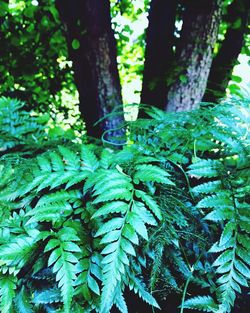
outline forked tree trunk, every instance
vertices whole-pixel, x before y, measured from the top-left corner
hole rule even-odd
[[[164,109],[167,91],[167,73],[173,61],[174,54],[173,49],[175,37],[174,36],[177,5],[177,0],[164,1],[160,0],[152,0],[149,13],[149,24],[146,35],[146,42],[145,59],[142,90],[141,97],[141,103],[146,104],[153,105],[158,107]]]
[[[219,24],[220,24],[222,7],[223,0],[206,0],[202,1],[190,0],[184,1],[187,3],[183,18],[183,24],[179,46],[177,52],[177,56],[175,65],[175,69],[177,69],[172,77],[174,81],[168,92],[165,109],[168,111],[186,111],[195,108],[200,101],[201,101],[204,94],[211,65],[213,56],[213,49],[216,42]]]
[[[206,92],[204,96],[203,101],[213,102],[217,102],[225,96],[227,87],[232,75],[233,69],[237,62],[238,57],[242,49],[244,42],[244,36],[247,30],[250,4],[249,0],[234,0],[228,9],[228,16],[227,21],[229,24],[224,40],[218,53],[214,59],[212,65],[210,73],[208,78],[208,82]]]
[[[66,33],[68,44],[69,55],[73,62],[73,67],[76,85],[79,92],[80,102],[80,110],[85,121],[88,134],[95,137],[100,138],[103,132],[109,130],[106,137],[111,141],[113,136],[117,137],[123,135],[124,131],[120,128],[123,121],[123,114],[113,116],[105,119],[95,127],[93,125],[100,119],[109,114],[120,105],[120,112],[122,112],[122,104],[121,89],[116,58],[116,44],[113,31],[111,27],[110,6],[109,0],[74,0],[70,1],[66,0],[56,0],[56,5],[59,11],[61,17],[66,27]]]

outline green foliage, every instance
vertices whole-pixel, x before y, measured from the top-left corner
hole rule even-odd
[[[60,105],[66,117],[70,110],[65,101],[65,94],[61,93],[63,89],[75,91],[76,89],[73,80],[73,76],[70,70],[71,66],[68,60],[67,44],[62,29],[60,19],[53,0],[43,1],[39,4],[34,1],[29,0],[27,1],[13,1],[9,3],[6,1],[0,1],[1,10],[1,21],[0,28],[1,46],[0,57],[1,61],[0,72],[0,94],[6,96],[17,97],[27,102],[29,107],[44,112],[50,112],[53,117],[58,108]]]
[[[7,149],[0,165],[0,202],[2,210],[0,216],[0,307],[2,312],[99,312],[108,313],[114,305],[122,312],[128,312],[125,289],[135,293],[151,306],[159,309],[159,303],[169,294],[182,298],[181,310],[195,309],[207,312],[228,313],[233,307],[236,296],[247,288],[250,274],[249,265],[249,154],[247,120],[248,109],[231,102],[212,109],[205,108],[186,114],[167,114],[156,109],[148,110],[152,118],[137,121],[130,124],[128,144],[121,150],[116,151],[111,148],[90,144],[62,144],[57,147],[48,145],[45,153],[43,138],[40,143],[41,149],[13,160],[14,154],[10,159]],[[206,296],[197,294],[197,285],[203,288]],[[27,149],[25,131],[20,141]]]
[[[0,143],[1,146],[0,151],[0,155],[6,155],[6,158],[12,154],[16,162],[17,155],[36,155],[37,151],[45,151],[49,148],[55,147],[59,145],[76,139],[76,136],[74,131],[65,130],[59,126],[54,127],[55,123],[51,121],[49,115],[45,114],[38,114],[33,111],[29,111],[24,110],[25,106],[25,103],[16,99],[12,99],[8,97],[0,97]],[[57,132],[53,132],[56,128]],[[81,140],[80,136],[77,140]]]
[[[48,121],[46,119],[44,120],[31,116],[31,114],[21,109],[25,104],[15,99],[6,98],[2,97],[0,100],[0,122],[1,126],[0,131],[0,138],[1,152],[11,149],[18,145],[20,150],[20,146],[26,145],[28,149],[31,149],[32,145],[35,145],[40,142],[41,137],[45,136],[45,128],[44,124]]]
[[[154,120],[139,120],[131,124],[131,140],[139,151],[143,151],[150,157],[164,160],[169,171],[174,177],[175,187],[165,189],[160,197],[161,208],[163,216],[163,223],[161,228],[157,229],[151,239],[154,254],[151,277],[151,287],[158,289],[163,288],[163,295],[169,292],[169,287],[175,289],[177,293],[179,285],[176,281],[176,269],[171,264],[174,255],[174,248],[181,253],[175,261],[184,280],[191,280],[190,293],[194,289],[191,284],[198,284],[216,297],[198,296],[194,293],[195,297],[183,302],[182,309],[189,308],[213,312],[230,312],[234,304],[236,296],[248,287],[250,271],[249,266],[249,138],[248,130],[249,114],[247,101],[239,104],[237,98],[232,100],[212,109],[202,108],[196,111],[174,115],[164,113],[155,108],[145,109]],[[208,271],[202,264],[209,264],[210,270]],[[210,242],[213,236],[217,242]],[[170,259],[166,258],[167,253],[171,255]],[[181,254],[186,261],[181,260]],[[184,300],[186,295],[184,290]]]
[[[20,312],[25,311],[42,309],[46,311],[62,307],[64,312],[72,312],[73,303],[77,303],[85,310],[94,309],[99,312],[108,312],[114,304],[124,312],[126,306],[123,294],[125,286],[129,286],[151,305],[158,306],[156,301],[147,290],[143,282],[135,277],[142,274],[140,269],[133,273],[129,273],[129,267],[139,253],[139,244],[148,241],[150,229],[156,226],[161,218],[160,208],[149,192],[148,182],[158,188],[163,184],[171,184],[170,176],[161,164],[153,165],[140,163],[136,167],[138,155],[129,148],[123,150],[124,156],[120,161],[120,152],[106,150],[100,157],[98,150],[89,145],[76,145],[71,147],[60,146],[44,153],[39,153],[36,157],[20,159],[17,164],[13,164],[8,158],[4,158],[1,176],[3,176],[0,199],[2,207],[6,209],[2,214],[0,225],[3,238],[0,247],[0,263],[2,275],[12,275],[14,283],[3,287],[2,305],[9,301],[8,305],[13,311],[17,307]],[[151,178],[137,176],[144,171],[146,166]],[[36,279],[45,281],[41,289],[37,287]],[[135,159],[128,165],[127,155]],[[14,291],[5,294],[5,288],[12,288]]]

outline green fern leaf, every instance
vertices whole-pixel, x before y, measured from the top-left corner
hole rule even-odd
[[[238,234],[237,239],[240,244],[246,249],[248,250],[250,246],[250,240],[249,236],[242,234]]]
[[[219,266],[224,264],[229,261],[233,259],[233,254],[234,256],[233,250],[227,250],[225,251],[214,261],[213,266]]]
[[[110,189],[109,191],[96,197],[94,201],[92,202],[95,204],[102,202],[104,202],[121,199],[122,201],[123,199],[128,201],[132,198],[132,194],[131,191],[126,188],[128,186],[124,186],[126,187],[116,188]]]
[[[160,309],[160,308],[157,302],[153,296],[147,291],[145,285],[142,281],[129,271],[128,270],[129,278],[129,289],[134,291],[137,295],[138,292],[139,297],[143,299],[143,301],[156,308]]]
[[[56,152],[51,152],[49,156],[50,156],[50,158],[52,166],[53,171],[57,172],[64,171],[65,164],[64,166],[64,164],[61,156]]]
[[[233,248],[235,244],[234,238],[232,238],[230,239],[222,245],[221,246],[219,242],[214,243],[210,249],[209,250],[210,253],[216,253],[224,251],[229,248]]]
[[[229,206],[227,207],[219,208],[215,210],[214,210],[207,214],[204,218],[204,220],[217,221],[229,220],[233,218],[234,214],[234,212],[233,207]]]
[[[92,218],[101,217],[99,216],[107,215],[113,213],[119,213],[124,214],[128,209],[128,205],[126,202],[122,201],[115,201],[108,203],[103,206],[96,211],[93,215]]]
[[[219,193],[221,194],[207,196],[200,201],[197,205],[198,208],[217,208],[215,209],[222,208],[233,208],[232,200],[227,196],[227,193]]]
[[[52,251],[48,260],[48,266],[53,266],[53,272],[56,273],[56,279],[58,282],[58,286],[61,290],[65,313],[70,313],[70,310],[73,297],[74,290],[74,286],[76,279],[76,264],[79,262],[75,254],[82,251],[77,244],[73,242],[77,239],[76,233],[73,228],[65,227],[59,231],[56,239],[51,239],[45,248],[45,252],[52,250]]]
[[[148,234],[147,229],[144,222],[141,219],[139,215],[133,212],[128,212],[127,217],[127,221],[137,233],[141,236],[146,240],[148,240]]]
[[[125,188],[128,190],[132,190],[133,188],[133,186],[126,177],[120,177],[122,178],[105,181],[102,181],[102,186],[99,187],[95,186],[96,191],[92,194],[95,196],[103,194],[107,194],[110,190],[115,189],[120,189]]]
[[[36,292],[35,291],[34,297],[32,301],[35,305],[44,304],[58,303],[62,301],[61,296],[60,289],[58,288],[52,288],[50,289],[46,289]]]
[[[94,184],[96,184],[101,181],[106,177],[107,177],[107,172],[99,169],[95,172],[91,173],[91,175],[87,178],[83,187],[83,193],[84,195],[96,185]]]
[[[196,193],[200,194],[201,193],[208,194],[215,193],[221,190],[222,184],[221,186],[221,181],[217,180],[216,181],[212,181],[201,184],[194,187],[192,189],[193,192]]]
[[[236,250],[236,254],[246,263],[248,264],[249,267],[250,265],[250,256],[248,251],[247,250],[240,247],[239,246]]]
[[[65,147],[61,146],[58,147],[58,148],[63,158],[63,161],[67,170],[72,170],[79,171],[80,169],[80,157],[74,152]]]
[[[94,187],[94,191],[97,192],[100,190],[99,194],[103,193],[106,189],[114,188],[117,184],[124,187],[124,186],[129,185],[130,187],[131,178],[128,176],[115,170],[110,170],[108,171],[102,172],[101,170],[100,174],[101,174],[96,180],[95,186]],[[105,173],[105,175],[102,174]]]
[[[225,245],[232,237],[234,231],[236,227],[235,223],[231,222],[228,222],[225,226],[223,230],[222,234],[220,238],[220,244],[219,242],[220,246],[221,246]]]
[[[137,232],[147,238],[147,230],[142,220],[140,215],[128,210],[133,210],[128,204],[126,207],[127,212],[124,212],[124,217],[115,217],[101,225],[96,234],[96,236],[100,236],[104,235],[101,241],[105,246],[101,252],[104,256],[102,261],[103,267],[102,281],[103,285],[101,297],[101,312],[109,312],[113,303],[115,300],[115,290],[120,287],[121,282],[123,281],[126,269],[130,263],[127,255],[136,256],[135,250],[133,246],[133,242],[139,243],[136,233]],[[133,238],[127,239],[131,233]],[[151,213],[150,218],[153,217]],[[134,222],[131,222],[132,218]],[[143,204],[141,205],[145,208]],[[149,212],[145,209],[147,213]],[[146,218],[144,215],[143,218]]]
[[[98,168],[99,164],[99,163],[95,155],[86,145],[82,145],[81,150],[81,160],[82,162],[81,166],[82,168],[90,170],[92,172],[93,172]]]
[[[136,172],[134,175],[134,182],[138,185],[140,181],[145,182],[154,182],[172,185],[176,185],[168,178],[170,175],[167,171],[157,166],[149,164],[142,164],[144,165],[140,165],[136,166]]]
[[[39,166],[41,171],[44,172],[51,172],[52,169],[50,161],[45,157],[47,156],[38,156],[37,158],[37,162]]]
[[[132,242],[133,244],[138,245],[139,243],[139,239],[135,229],[129,224],[128,223],[124,225],[123,232],[123,236]]]
[[[78,264],[76,266],[78,276],[75,285],[78,286],[77,292],[81,292],[84,296],[87,301],[90,301],[91,297],[90,291],[94,292],[95,294],[99,296],[100,294],[100,289],[97,280],[101,281],[102,277],[100,255],[93,254],[90,258],[86,258],[86,257],[80,260]]]
[[[241,261],[237,259],[236,259],[234,263],[234,265],[238,272],[247,278],[250,279],[250,270],[246,264],[245,264]]]
[[[114,303],[119,310],[120,312],[124,313],[128,313],[128,309],[122,292],[120,287],[117,287],[115,293],[114,299]]]
[[[232,265],[231,262],[226,262],[228,263],[225,263],[219,266],[216,270],[217,273],[222,274],[226,273],[230,271]]]
[[[120,229],[122,226],[124,222],[124,218],[120,217],[115,217],[117,218],[114,218],[101,225],[101,226],[98,230],[95,236],[97,237],[107,233],[116,229]]]
[[[57,203],[64,202],[68,201],[73,202],[78,199],[81,199],[82,195],[80,191],[76,190],[64,191],[66,190],[59,190],[61,191],[53,192],[55,193],[45,195],[40,198],[36,205],[36,207],[41,207],[39,206],[47,205],[53,203]]]
[[[149,210],[147,210],[143,203],[138,201],[134,201],[131,210],[131,212],[133,212],[138,215],[143,222],[144,223],[150,225],[156,226],[157,224],[157,222],[155,218]]]
[[[22,286],[21,290],[18,292],[15,298],[15,306],[17,310],[18,313],[33,313],[32,306],[30,302],[31,302],[31,298],[29,294],[27,292],[23,286]]]
[[[70,179],[67,183],[65,189],[67,189],[74,185],[78,184],[84,181],[89,175],[89,171],[85,171],[85,170],[77,174],[77,176],[70,178]]]
[[[5,264],[6,266],[14,268],[18,271],[28,262],[29,262],[33,254],[36,249],[36,246],[37,238],[33,238],[26,235],[22,235],[14,237],[12,241],[4,245],[0,246],[0,263],[1,265]]]
[[[209,178],[218,177],[222,166],[220,162],[216,160],[210,160],[212,159],[208,160],[201,160],[189,166],[188,174],[199,179],[201,177],[205,177]]]
[[[28,225],[35,222],[50,221],[54,223],[55,222],[70,215],[72,212],[72,207],[69,203],[65,202],[60,202],[56,203],[52,203],[45,205],[37,206],[32,210],[27,213],[26,216],[32,216],[26,223],[26,225]]]
[[[199,296],[192,298],[185,301],[183,307],[183,308],[190,309],[194,309],[206,312],[217,312],[218,308],[218,306],[214,301],[212,297],[208,296]]]
[[[15,277],[11,275],[1,275],[0,273],[0,307],[1,313],[7,313],[11,312],[12,306],[13,308],[13,303],[15,295],[15,292],[17,281],[16,277]]]
[[[158,205],[154,199],[149,195],[145,192],[140,190],[136,190],[136,193],[135,193],[138,198],[141,198],[148,207],[155,215],[160,221],[162,218],[161,210],[160,209]]]

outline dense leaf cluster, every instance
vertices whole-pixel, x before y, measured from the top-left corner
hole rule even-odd
[[[49,147],[46,152],[37,152],[28,157],[16,155],[15,163],[11,158],[2,158],[0,165],[0,201],[1,205],[0,226],[0,312],[109,312],[114,305],[122,312],[128,312],[126,301],[126,290],[132,291],[156,309],[168,292],[182,295],[181,310],[188,308],[220,313],[230,312],[237,294],[247,287],[250,274],[249,265],[249,154],[247,120],[248,111],[245,106],[238,107],[236,102],[213,108],[203,108],[187,114],[167,114],[155,109],[148,110],[151,118],[131,123],[128,130],[128,143],[122,150],[116,151],[111,148],[90,144],[63,144],[58,147]],[[193,286],[198,285],[204,287],[204,294],[199,295]],[[192,296],[187,301],[187,293]]]

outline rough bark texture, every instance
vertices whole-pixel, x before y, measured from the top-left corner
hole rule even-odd
[[[203,100],[204,101],[218,102],[218,100],[224,97],[226,93],[226,89],[231,78],[232,72],[234,67],[237,63],[237,60],[242,48],[244,41],[244,35],[247,30],[250,4],[249,0],[235,0],[230,6],[228,10],[228,16],[227,21],[229,24],[224,40],[218,53],[214,59],[212,65],[208,80],[207,88]]]
[[[120,127],[123,121],[123,115],[114,116],[111,118],[107,118],[94,127],[93,124],[106,115],[110,113],[119,106],[121,106],[120,111],[122,111],[122,105],[121,89],[116,58],[116,45],[113,31],[111,27],[110,8],[110,4],[108,0],[74,0],[70,1],[66,0],[57,0],[56,4],[62,19],[66,27],[66,32],[70,58],[72,59],[76,85],[79,92],[80,100],[80,110],[85,121],[88,134],[95,137],[99,138],[104,131],[110,130],[106,137],[110,138],[113,136],[122,136],[124,132],[120,129],[115,131],[111,131]]]
[[[174,37],[177,2],[176,0],[165,1],[159,0],[152,0],[149,13],[149,24],[146,35],[146,40],[145,61],[141,99],[141,103],[153,105],[163,109],[164,108],[167,90],[166,75],[172,63],[174,55],[173,48],[175,37]]]
[[[166,105],[165,109],[168,111],[183,111],[190,110],[196,107],[203,97],[205,90],[208,76],[212,61],[213,53],[213,48],[217,38],[218,29],[221,17],[222,0],[211,0],[199,1],[194,0],[190,1],[184,1],[187,3],[183,18],[183,25],[181,34],[180,43],[178,48],[175,69],[178,69],[175,73],[175,81],[170,88],[167,97]]]

